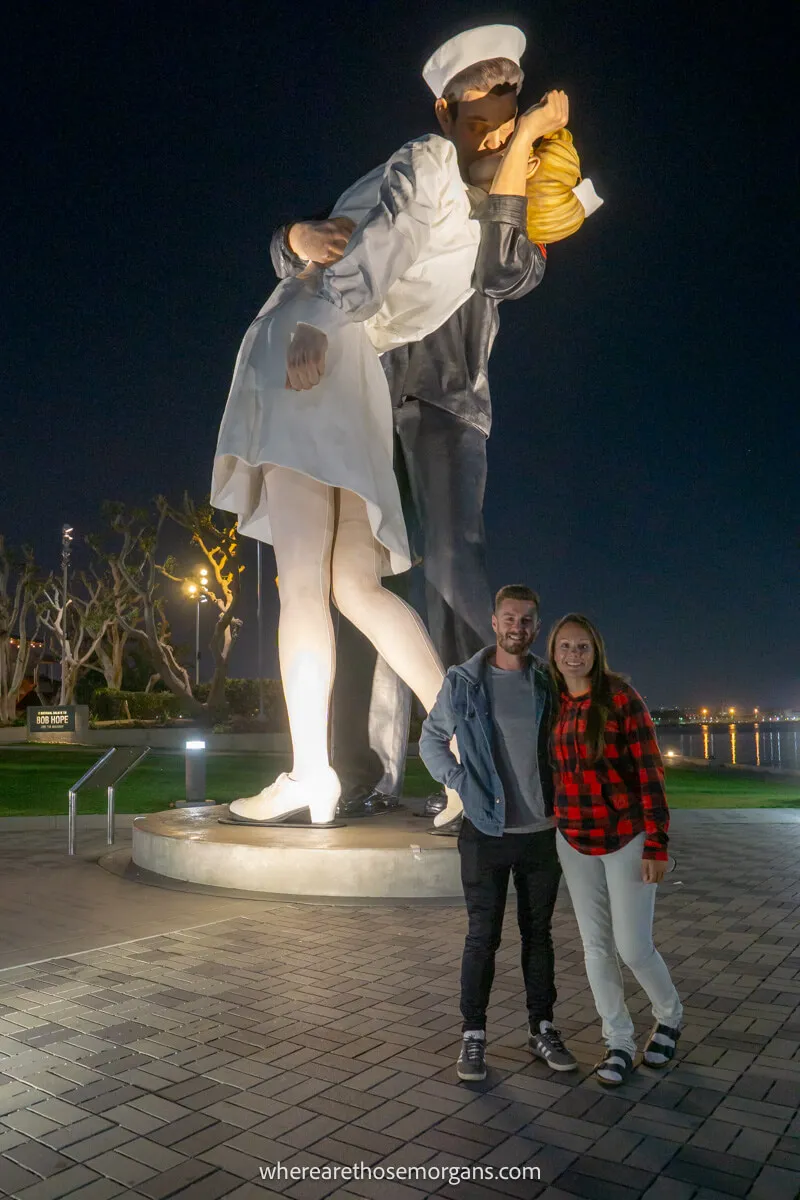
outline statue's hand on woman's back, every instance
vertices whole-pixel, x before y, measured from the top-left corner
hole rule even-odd
[[[287,353],[286,389],[300,391],[309,390],[318,384],[324,375],[328,340],[326,334],[314,326],[302,323],[298,323]]]

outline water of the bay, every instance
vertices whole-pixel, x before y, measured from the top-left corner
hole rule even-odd
[[[743,723],[735,724],[714,723],[703,725],[658,725],[657,730],[658,740],[663,754],[668,755],[669,751],[691,758],[716,760],[721,763],[781,768],[788,770],[800,770],[800,722],[782,722]]]

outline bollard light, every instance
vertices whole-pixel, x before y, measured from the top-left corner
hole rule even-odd
[[[206,759],[205,754],[206,744],[204,740],[188,740],[185,744],[185,801],[178,801],[178,806],[185,806],[202,805],[208,803],[206,796]]]

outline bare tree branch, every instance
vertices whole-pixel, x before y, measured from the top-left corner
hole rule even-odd
[[[97,648],[114,619],[114,615],[101,588],[84,573],[75,576],[69,598],[64,595],[62,585],[51,575],[40,591],[37,601],[37,609],[40,621],[53,635],[61,651],[61,685],[60,704],[65,705],[73,703],[78,681],[96,654]]]
[[[40,627],[36,611],[36,599],[39,583],[32,551],[29,547],[23,548],[21,555],[15,554],[7,548],[4,537],[0,534],[0,722],[13,721],[28,673],[35,641]]]

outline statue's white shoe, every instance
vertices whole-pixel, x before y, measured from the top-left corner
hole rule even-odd
[[[444,809],[434,817],[433,825],[437,828],[441,828],[448,825],[458,819],[463,813],[463,805],[460,798],[456,792],[448,788],[445,790],[447,798],[447,803]]]
[[[283,772],[270,786],[256,795],[233,801],[229,807],[231,815],[244,821],[263,822],[274,822],[283,820],[309,809],[312,824],[327,824],[333,820],[341,792],[340,779],[330,767],[324,771],[298,780]]]

